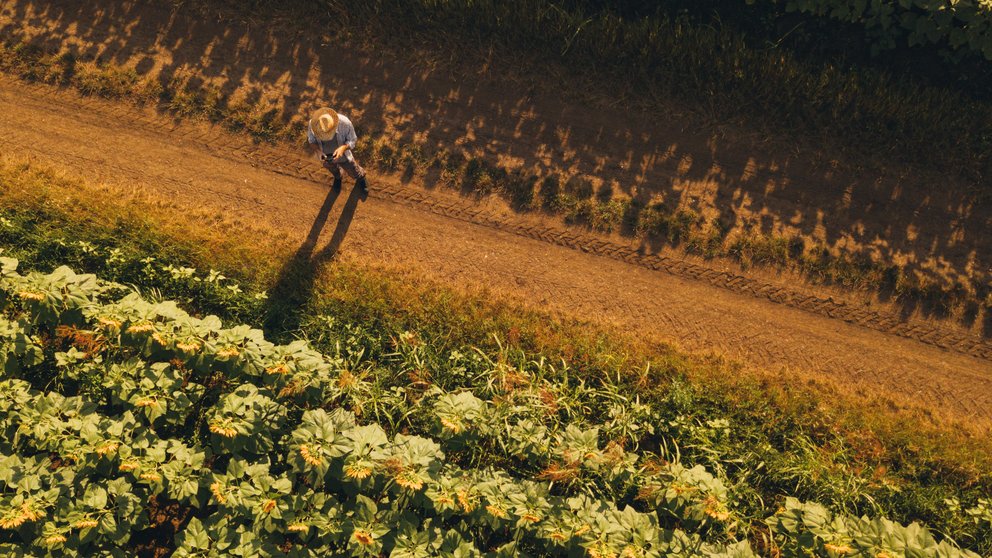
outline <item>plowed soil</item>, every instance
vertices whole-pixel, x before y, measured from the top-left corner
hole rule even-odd
[[[178,120],[150,109],[81,97],[72,92],[0,78],[0,147],[64,166],[83,176],[129,184],[184,205],[256,221],[299,238],[315,265],[341,254],[369,262],[412,267],[446,284],[481,284],[524,302],[579,318],[615,324],[651,339],[736,358],[752,367],[787,371],[798,380],[823,377],[853,391],[890,398],[895,404],[971,423],[980,429],[992,426],[992,319],[977,313],[964,320],[938,319],[924,309],[755,271],[744,272],[729,263],[697,261],[647,241],[588,233],[543,216],[516,213],[496,199],[469,199],[402,176],[375,177],[367,200],[351,190],[330,191],[328,175],[299,148],[260,145],[207,124]],[[575,99],[563,101],[552,88],[508,86],[482,68],[477,75],[441,75],[418,71],[341,44],[330,50],[318,38],[248,21],[213,20],[173,11],[164,2],[0,1],[0,35],[127,65],[164,83],[174,80],[207,84],[233,99],[266,100],[285,115],[304,114],[313,104],[334,104],[362,127],[373,127],[397,141],[453,149],[533,172],[568,172],[591,177],[599,190],[650,200],[664,199],[739,227],[791,235],[955,280],[981,280],[989,271],[992,246],[989,212],[961,199],[961,184],[952,177],[930,177],[907,168],[867,168],[839,163],[829,152],[801,145],[782,146],[756,134],[719,128],[699,131],[675,111],[660,120],[632,111],[593,110]]]

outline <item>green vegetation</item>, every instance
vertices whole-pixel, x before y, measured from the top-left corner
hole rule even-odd
[[[515,352],[454,351],[440,356],[413,332],[399,334],[385,363],[366,361],[366,342],[354,328],[336,340],[334,354],[321,356],[302,341],[275,346],[246,326],[224,328],[217,317],[194,318],[170,302],[149,303],[122,286],[60,268],[48,274],[16,272],[17,261],[3,257],[0,287],[4,309],[0,324],[4,378],[1,382],[0,545],[7,555],[124,555],[143,548],[175,545],[177,556],[320,556],[329,553],[357,556],[513,555],[666,556],[754,556],[747,542],[737,538],[759,528],[751,487],[743,483],[756,461],[726,459],[737,430],[730,421],[692,418],[692,394],[674,384],[663,407],[626,395],[619,379],[583,377],[564,364],[522,360]],[[922,527],[839,515],[832,520],[826,508],[789,499],[769,518],[763,545],[785,556],[892,553],[925,556],[978,556],[935,539]],[[143,502],[172,505],[175,540],[150,538]],[[988,501],[980,500],[965,513],[988,523]]]
[[[296,319],[270,321],[298,323],[296,330],[269,329],[267,336],[289,344],[300,336],[332,359],[346,359],[350,389],[331,402],[360,414],[359,423],[377,422],[389,435],[400,433],[440,440],[448,462],[469,471],[484,463],[543,484],[561,473],[554,485],[595,494],[645,510],[640,488],[605,481],[601,471],[581,466],[573,484],[561,454],[515,456],[511,430],[486,423],[473,432],[480,437],[455,448],[425,408],[414,405],[416,386],[441,389],[423,401],[431,413],[440,413],[453,423],[450,411],[478,405],[473,400],[440,399],[469,389],[487,415],[507,416],[497,406],[519,395],[553,435],[572,424],[584,431],[598,428],[597,451],[607,452],[610,442],[639,457],[638,468],[651,453],[663,461],[704,466],[708,475],[694,481],[724,488],[735,525],[708,526],[699,533],[709,545],[747,538],[760,553],[766,522],[786,496],[818,501],[842,516],[885,515],[904,524],[918,519],[967,548],[986,554],[990,548],[982,504],[990,491],[988,447],[945,430],[931,430],[914,420],[894,424],[874,415],[882,410],[843,411],[840,396],[818,397],[804,387],[792,390],[778,380],[765,381],[659,349],[643,354],[627,340],[570,325],[550,323],[545,316],[455,293],[430,291],[384,273],[337,263],[309,287],[319,292],[298,308],[286,308],[258,294],[257,277],[265,277],[272,254],[243,254],[236,262],[257,262],[259,269],[242,268],[237,282],[193,268],[224,263],[207,258],[224,254],[198,231],[195,219],[177,221],[171,212],[166,218],[177,238],[165,236],[150,224],[156,212],[148,207],[131,207],[137,218],[123,218],[92,189],[82,182],[61,180],[38,170],[8,168],[2,181],[5,210],[0,229],[0,245],[31,268],[53,270],[63,262],[142,289],[158,299],[178,298],[199,317],[213,312],[227,319],[259,324],[273,309],[299,313]],[[52,350],[38,377],[25,375],[39,389],[78,385],[76,381],[56,378]],[[684,518],[665,514],[659,525],[693,530]],[[824,529],[814,508],[804,520],[810,529]],[[100,208],[77,216],[80,199]],[[846,518],[849,532],[868,527]],[[60,352],[70,352],[73,339],[62,339]],[[192,433],[181,441],[191,448]],[[835,544],[826,534],[821,544]]]
[[[784,5],[787,10],[793,10],[848,22],[864,27],[873,39],[872,47],[877,50],[890,50],[899,47],[932,46],[951,59],[958,59],[970,56],[980,56],[992,62],[992,3],[987,0],[963,0],[952,2],[941,0],[922,0],[898,2],[868,2],[864,0],[770,0],[775,3]],[[759,0],[746,0],[752,4]]]
[[[644,16],[625,17],[596,0],[503,2],[499,0],[375,0],[358,5],[334,0],[299,0],[289,3],[256,0],[255,5],[281,15],[324,12],[329,29],[349,40],[365,40],[375,49],[387,44],[416,49],[417,54],[441,63],[455,51],[466,65],[488,60],[500,70],[534,76],[548,72],[573,76],[549,86],[566,94],[580,95],[591,83],[610,83],[612,96],[666,115],[673,99],[698,112],[704,121],[729,121],[777,134],[825,143],[836,148],[847,148],[850,159],[896,160],[967,177],[978,186],[991,175],[992,106],[987,99],[959,92],[956,88],[922,84],[908,72],[890,73],[883,68],[847,66],[841,57],[819,59],[802,56],[776,44],[753,44],[749,37],[733,28],[733,17],[742,16],[740,6],[714,3],[714,17],[698,21],[677,15],[693,3],[622,2]],[[864,18],[865,26],[882,28],[888,17],[914,17],[923,22],[913,33],[931,34],[930,24],[951,15],[942,2],[917,2],[940,12],[932,17],[917,9],[893,8],[894,2],[875,2]],[[978,25],[942,25],[953,44],[960,44],[962,33],[974,33],[978,51],[986,49],[990,16],[987,8],[968,16],[968,2],[957,2],[960,11],[954,17],[977,17]],[[822,4],[859,6],[867,3],[837,0],[786,4],[819,12]],[[834,16],[857,13],[855,8],[831,10]],[[224,2],[203,0],[200,5],[213,6]],[[595,68],[595,79],[588,76],[588,68]],[[332,24],[347,20],[347,27]],[[896,34],[894,25],[883,28]]]

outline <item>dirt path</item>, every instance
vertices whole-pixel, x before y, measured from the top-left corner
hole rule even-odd
[[[371,51],[347,43],[327,47],[317,32],[301,29],[302,22],[255,21],[232,14],[193,14],[163,1],[0,0],[0,37],[72,51],[133,68],[142,75],[166,83],[187,83],[215,88],[223,97],[268,103],[278,115],[297,118],[315,104],[331,103],[349,113],[363,130],[375,130],[401,144],[443,148],[539,175],[587,176],[597,187],[596,195],[621,195],[693,211],[709,220],[718,219],[735,232],[749,231],[801,237],[807,243],[904,267],[942,284],[981,285],[992,279],[992,208],[970,202],[966,186],[952,176],[930,176],[905,166],[860,168],[812,137],[803,145],[780,142],[761,134],[724,125],[703,127],[676,107],[662,115],[648,114],[608,98],[597,99],[595,86],[583,100],[565,96],[555,76],[507,76],[486,66],[433,70],[426,64],[411,64],[395,53]],[[975,303],[954,310],[955,327],[992,338],[992,315]],[[945,318],[943,311],[909,300],[895,302],[901,316]],[[656,243],[644,242],[637,249],[653,253],[664,249]]]
[[[411,266],[444,283],[481,284],[568,315],[618,324],[652,339],[673,342],[691,350],[720,352],[758,367],[794,370],[799,378],[815,373],[870,393],[884,394],[897,402],[985,426],[992,424],[992,347],[980,337],[857,309],[807,293],[656,255],[640,255],[635,246],[599,239],[514,215],[439,192],[427,195],[420,188],[382,179],[366,201],[345,187],[339,198],[328,191],[326,178],[303,154],[258,146],[206,124],[179,122],[142,110],[0,78],[0,146],[6,151],[69,166],[82,175],[151,190],[178,203],[256,219],[303,239],[320,233],[312,258],[317,262],[341,252],[365,261]]]

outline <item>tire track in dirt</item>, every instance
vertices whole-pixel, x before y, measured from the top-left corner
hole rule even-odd
[[[498,210],[441,192],[427,192],[385,176],[375,184],[371,204],[364,206],[347,235],[347,249],[370,259],[418,263],[447,282],[467,281],[495,285],[516,296],[579,317],[616,323],[654,339],[673,341],[691,350],[714,350],[762,367],[786,368],[822,376],[932,408],[937,412],[986,424],[992,422],[992,381],[988,343],[929,325],[902,322],[895,316],[855,308],[834,300],[656,254],[641,253],[635,248],[587,233],[501,214]],[[192,204],[242,212],[251,218],[276,220],[278,226],[304,236],[328,190],[312,186],[329,182],[321,168],[289,147],[256,145],[239,136],[199,123],[181,122],[145,110],[0,77],[0,143],[8,152],[25,152],[69,164],[83,173],[123,178]]]
[[[658,254],[645,254],[638,247],[619,244],[595,235],[550,224],[521,223],[484,208],[468,200],[438,199],[429,193],[403,186],[399,181],[384,181],[376,186],[373,197],[381,197],[447,217],[477,224],[592,254],[608,257],[648,269],[704,282],[710,285],[803,310],[812,313],[984,359],[992,359],[992,341],[965,332],[948,330],[924,323],[907,323],[897,316],[875,310],[855,307],[848,303],[757,280],[753,278]],[[213,150],[219,145],[227,146],[216,155],[236,161],[248,161],[252,164],[283,175],[322,184],[327,182],[326,173],[297,150],[255,143],[244,137],[226,133],[217,127],[196,129],[180,126],[176,121],[144,112],[138,113],[124,106],[112,111],[118,116],[129,118],[149,131],[167,130],[171,133],[177,133],[185,140]],[[48,87],[31,85],[32,90],[39,95],[51,98],[58,95]],[[93,108],[95,101],[83,98],[83,104]],[[9,83],[9,78],[4,77],[0,83]]]

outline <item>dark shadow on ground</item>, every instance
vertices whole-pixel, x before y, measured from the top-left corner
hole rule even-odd
[[[316,217],[306,238],[292,258],[283,266],[273,287],[269,292],[268,304],[265,314],[265,332],[278,336],[291,335],[299,329],[300,321],[312,299],[316,278],[322,265],[336,255],[350,227],[360,200],[365,200],[366,194],[354,186],[349,193],[329,241],[316,252],[322,232],[326,226],[332,209],[338,199],[342,194],[342,190],[332,188],[328,193]]]

